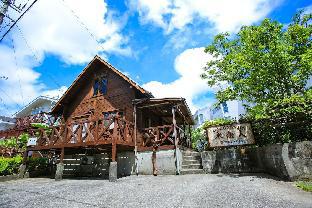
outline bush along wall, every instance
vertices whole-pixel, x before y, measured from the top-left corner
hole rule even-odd
[[[19,166],[22,164],[23,158],[19,155],[16,156],[11,158],[8,158],[0,157],[0,176],[16,174],[18,173]]]

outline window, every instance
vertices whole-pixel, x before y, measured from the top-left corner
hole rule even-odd
[[[93,96],[95,96],[99,94],[101,94],[105,95],[107,92],[107,79],[103,78],[104,79],[95,79],[94,85],[93,87],[94,91]]]
[[[229,112],[228,111],[228,107],[226,102],[223,102],[222,105],[224,114],[225,113]]]

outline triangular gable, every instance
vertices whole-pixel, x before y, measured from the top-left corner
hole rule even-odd
[[[132,86],[139,92],[149,98],[153,97],[153,95],[152,94],[141,87],[132,80],[117,69],[107,62],[97,55],[93,58],[93,59],[84,69],[79,75],[76,79],[67,90],[59,100],[52,109],[51,112],[54,113],[59,112],[62,103],[64,103],[64,101],[69,95],[82,78],[90,69],[92,65],[93,64],[97,61],[98,61],[109,68],[112,71],[118,75],[126,81]]]

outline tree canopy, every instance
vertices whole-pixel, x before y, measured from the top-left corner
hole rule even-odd
[[[307,81],[312,77],[312,49],[311,44],[312,36],[312,14],[304,14],[300,12],[293,17],[292,22],[287,25],[268,19],[263,20],[259,25],[247,26],[243,26],[237,34],[231,35],[228,33],[223,33],[216,35],[212,43],[205,48],[205,52],[210,54],[215,58],[208,62],[204,72],[201,77],[206,80],[211,87],[221,83],[226,83],[225,87],[217,92],[216,96],[219,102],[236,99],[240,100],[244,100],[257,106],[261,106],[278,101],[290,99],[294,96],[304,96],[311,99],[311,87],[307,88]]]

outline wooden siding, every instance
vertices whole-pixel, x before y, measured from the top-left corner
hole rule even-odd
[[[135,92],[132,86],[127,82],[115,73],[110,70],[106,67],[102,65],[102,68],[95,69],[93,74],[84,80],[83,86],[81,86],[79,92],[71,102],[71,103],[66,105],[64,111],[64,115],[66,123],[70,123],[74,121],[80,121],[86,119],[103,119],[103,112],[110,112],[118,110],[123,112],[124,116],[127,121],[132,122],[133,120],[133,110],[132,101],[135,97]],[[106,75],[108,81],[107,84],[107,92],[105,95],[101,95],[93,96],[94,91],[93,87],[95,80],[97,76],[102,76]]]

